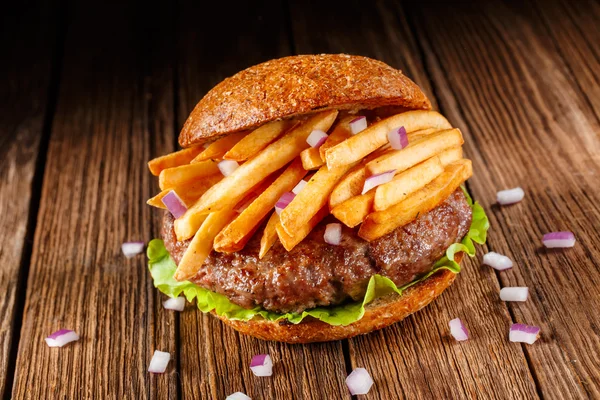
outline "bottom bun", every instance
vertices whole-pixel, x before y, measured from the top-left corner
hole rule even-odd
[[[256,318],[248,321],[231,320],[225,317],[214,315],[239,332],[261,339],[291,343],[302,343],[321,342],[345,339],[361,334],[365,334],[386,327],[402,320],[411,314],[423,308],[442,293],[454,280],[457,274],[445,269],[436,273],[427,279],[405,290],[401,296],[394,293],[386,295],[375,300],[366,306],[364,316],[359,320],[347,326],[333,326],[316,319],[307,318],[298,324],[285,323]],[[455,254],[455,260],[460,263],[463,253]]]

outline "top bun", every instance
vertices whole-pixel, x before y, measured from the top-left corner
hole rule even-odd
[[[431,103],[417,85],[399,71],[382,62],[365,57],[342,54],[324,54],[320,55],[299,55],[272,60],[246,69],[223,81],[210,90],[196,106],[186,122],[179,137],[179,143],[183,148],[202,143],[213,137],[253,128],[274,120],[331,108],[352,110],[371,109],[387,106],[397,106],[409,109],[431,109]]]

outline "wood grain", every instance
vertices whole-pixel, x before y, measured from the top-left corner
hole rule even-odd
[[[53,75],[53,60],[57,55],[58,25],[50,4],[41,5],[34,13],[23,4],[15,3],[3,7],[0,23],[5,34],[0,37],[0,46],[3,50],[3,59],[12,61],[0,63],[0,142],[0,244],[0,324],[0,398],[8,397],[12,383],[12,370],[15,366],[8,363],[14,355],[13,350],[18,341],[17,319],[22,303],[17,296],[26,279],[26,266],[30,253],[31,229],[34,225],[36,206],[30,211],[30,207],[37,202],[35,195],[38,191],[41,180],[37,179],[34,188],[34,177],[41,139],[44,135],[44,122],[49,108],[47,104],[53,94],[50,88]],[[23,47],[30,51],[24,54]]]
[[[523,347],[539,391],[548,398],[598,398],[600,394],[600,340],[598,307],[600,303],[598,249],[600,219],[597,177],[600,172],[600,137],[597,117],[552,41],[551,36],[536,9],[494,2],[467,7],[425,7],[418,12],[418,33],[429,53],[428,60],[435,83],[439,82],[440,105],[451,119],[459,117],[467,122],[463,131],[468,152],[472,156],[478,176],[470,182],[470,188],[488,211],[493,229],[488,240],[491,249],[509,255],[515,262],[515,268],[498,274],[502,286],[530,286],[530,299],[524,303],[508,303],[514,321],[541,326],[543,338],[533,345]],[[540,239],[545,232],[571,229],[577,237],[576,248],[563,250],[545,250]],[[526,193],[526,199],[513,207],[494,206],[496,190],[522,185]],[[597,42],[598,38],[591,34],[587,40]]]
[[[233,392],[242,391],[254,399],[284,398],[311,399],[329,399],[349,397],[344,381],[346,374],[343,351],[341,342],[301,346],[265,342],[239,334],[212,316],[204,315],[198,310],[189,309],[181,315],[180,331],[182,396],[187,399],[222,399]],[[216,5],[211,14],[198,23],[198,16],[203,14],[203,6],[198,3],[185,3],[180,10],[178,24],[180,28],[178,44],[178,82],[179,103],[178,124],[182,127],[186,118],[203,95],[218,82],[244,68],[267,60],[289,54],[289,43],[284,24],[285,18],[282,7],[271,4],[238,3],[232,8],[231,4]],[[254,354],[269,353],[275,363],[273,376],[269,378],[256,378],[248,367]],[[218,41],[205,40],[212,35],[219,34]],[[225,25],[236,29],[222,29]]]
[[[59,97],[50,140],[30,271],[13,392],[13,398],[49,399],[59,398],[177,398],[176,356],[165,375],[151,376],[146,370],[155,348],[177,355],[173,313],[164,312],[149,277],[143,254],[127,261],[121,253],[120,244],[127,240],[147,240],[151,238],[151,213],[143,202],[151,193],[152,182],[144,163],[155,153],[172,149],[172,73],[169,54],[169,8],[163,7],[141,10],[136,6],[78,5],[69,11],[71,19],[66,41]],[[71,328],[80,334],[82,340],[59,349],[47,347],[43,338],[59,328]]]

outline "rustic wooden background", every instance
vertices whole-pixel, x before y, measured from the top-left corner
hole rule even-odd
[[[209,6],[198,1],[125,4],[10,2],[1,11],[0,127],[0,396],[19,399],[90,398],[204,398],[219,399],[241,390],[255,399],[325,399],[350,398],[343,379],[353,367],[367,367],[376,383],[365,399],[476,398],[600,398],[600,4],[590,1],[514,1],[474,1],[440,5],[413,2],[214,2]],[[484,205],[492,224],[488,245],[466,266],[454,285],[433,305],[393,327],[363,337],[339,342],[304,346],[263,342],[239,335],[189,304],[183,314],[163,311],[162,296],[152,286],[143,255],[128,261],[121,254],[120,243],[128,239],[150,240],[158,234],[159,214],[143,203],[158,187],[144,166],[148,159],[175,150],[178,130],[197,101],[218,81],[252,64],[291,53],[348,52],[377,58],[401,69],[423,87],[434,103],[465,135],[467,156],[473,160],[475,173],[467,188]],[[534,346],[508,343],[507,332],[512,322],[541,325],[543,336]],[[572,229],[578,245],[569,250],[545,251],[540,244],[543,232]],[[62,326],[75,329],[83,339],[62,349],[49,349],[42,339]],[[517,263],[514,269],[500,273],[480,265],[481,254],[491,249],[508,255]],[[269,351],[275,362],[273,378],[254,378],[248,367],[251,355]],[[522,204],[500,208],[494,205],[496,190],[520,185],[527,191]],[[503,303],[497,298],[500,286],[529,285],[532,297],[526,303]],[[172,353],[173,358],[166,375],[153,376],[145,371],[155,348]],[[447,322],[458,315],[473,334],[470,341],[458,344],[449,335]]]

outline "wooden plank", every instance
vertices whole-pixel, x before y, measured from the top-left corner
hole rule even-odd
[[[468,151],[479,174],[470,184],[473,193],[486,207],[493,228],[489,238],[489,248],[512,257],[517,267],[498,274],[502,286],[530,286],[530,299],[524,303],[509,303],[514,321],[541,326],[542,338],[533,345],[523,345],[538,389],[545,398],[598,398],[600,394],[600,316],[597,311],[600,304],[600,270],[598,245],[600,220],[598,177],[600,170],[600,142],[598,121],[590,104],[580,90],[587,83],[578,75],[572,76],[536,9],[497,2],[487,2],[477,4],[423,7],[418,13],[417,32],[429,56],[427,60],[438,87],[441,104],[451,119],[460,115],[466,123],[464,131]],[[564,250],[545,250],[540,239],[545,232],[571,229],[577,237],[576,248]],[[520,185],[525,189],[526,197],[520,204],[509,207],[494,206],[496,190]],[[564,26],[555,34],[572,36]],[[501,338],[506,341],[506,330]]]
[[[341,398],[348,393],[344,382],[346,372],[341,342],[334,343],[298,346],[266,342],[240,335],[211,316],[204,315],[197,310],[182,313],[180,326],[182,394],[184,398],[196,399],[201,398],[221,399],[236,391],[242,391],[254,399],[281,398],[317,399],[326,398]],[[238,3],[233,8],[230,3],[216,4],[210,15],[203,13],[202,4],[189,2],[182,5],[179,12],[178,70],[179,84],[179,114],[178,125],[182,126],[186,118],[203,95],[218,82],[244,68],[268,60],[289,54],[289,43],[284,24],[285,18],[281,6],[276,4]],[[253,354],[269,353],[275,362],[274,373],[271,378],[256,378],[248,367]],[[218,32],[219,40],[208,40]]]
[[[153,234],[151,210],[144,203],[156,187],[145,166],[148,158],[173,149],[172,75],[169,38],[173,37],[168,5],[143,9],[134,5],[94,5],[75,5],[68,15],[72,16],[67,35],[59,98],[50,140],[27,290],[27,295],[12,398],[177,398],[175,318],[173,314],[164,312],[151,282],[143,254],[126,261],[119,246],[126,240],[149,240]],[[43,339],[58,328],[73,328],[81,337],[80,341],[60,349],[47,347]],[[165,375],[153,376],[146,371],[155,348],[169,352],[175,357]]]
[[[376,383],[368,398],[466,398],[480,396],[487,399],[499,395],[508,398],[536,398],[535,384],[529,372],[524,355],[519,346],[511,346],[506,343],[506,334],[511,318],[505,305],[497,301],[498,281],[491,270],[480,268],[477,262],[469,260],[463,264],[463,270],[453,286],[429,307],[396,325],[373,334],[349,340],[352,367],[367,367]],[[433,92],[429,84],[425,68],[419,58],[419,50],[410,31],[407,17],[390,2],[379,2],[372,7],[354,7],[328,2],[319,4],[319,19],[296,10],[292,10],[298,52],[346,52],[374,57],[401,69],[423,87],[430,97]],[[448,321],[458,316],[465,322],[473,337],[469,342],[458,344],[449,335]],[[462,120],[449,114],[451,121],[462,129]],[[343,8],[343,18],[338,15]]]

